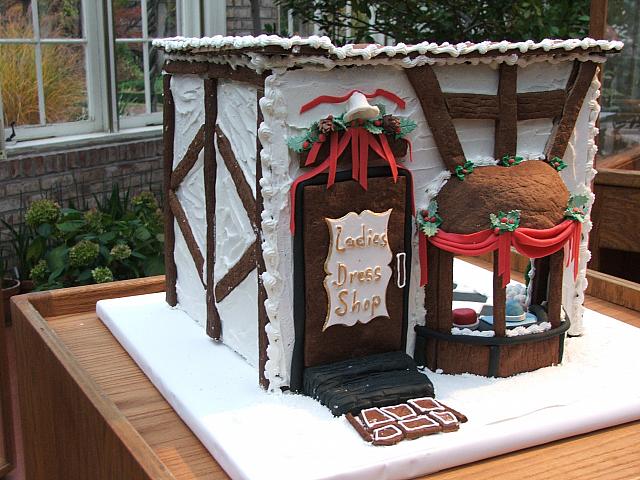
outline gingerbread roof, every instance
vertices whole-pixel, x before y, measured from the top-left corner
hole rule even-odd
[[[374,44],[367,44],[335,46],[327,36],[317,36],[284,38],[276,35],[242,36],[219,36],[196,38],[176,37],[153,41],[153,45],[163,49],[168,53],[185,53],[218,55],[225,54],[237,54],[254,52],[270,55],[288,54],[325,56],[337,59],[355,59],[368,60],[387,57],[411,57],[420,55],[430,57],[476,57],[481,56],[554,54],[567,52],[590,53],[602,53],[615,52],[622,49],[623,43],[619,41],[595,40],[590,38],[576,39],[545,39],[539,42],[529,40],[520,42],[498,41],[486,41],[478,43],[467,42],[455,44],[445,42],[440,44],[426,41],[413,45],[401,43],[391,46],[385,46]]]
[[[512,167],[494,166],[478,167],[462,181],[453,177],[443,187],[437,196],[438,210],[443,219],[442,228],[446,232],[467,234],[476,232],[490,228],[489,214],[501,211],[521,210],[520,226],[538,229],[550,228],[562,222],[569,197],[568,191],[558,172],[545,162],[531,160]]]

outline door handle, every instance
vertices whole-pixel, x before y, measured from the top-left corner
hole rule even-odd
[[[396,281],[397,287],[401,289],[406,286],[406,252],[401,252],[396,254]]]

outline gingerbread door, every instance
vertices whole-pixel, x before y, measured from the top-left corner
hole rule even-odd
[[[294,391],[305,368],[387,352],[405,351],[410,267],[412,197],[410,177],[402,170],[395,183],[388,167],[369,168],[368,190],[364,189],[349,177],[351,172],[339,173],[335,184],[328,190],[326,176],[320,175],[301,184],[296,193],[296,233],[294,250],[295,260],[294,280],[295,284],[294,305],[296,334],[291,383]]]

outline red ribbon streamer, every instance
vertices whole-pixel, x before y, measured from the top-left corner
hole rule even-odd
[[[386,98],[396,104],[399,108],[404,109],[406,105],[405,101],[393,93],[383,89],[377,89],[375,92],[368,94],[363,93],[358,90],[353,90],[342,96],[330,96],[326,95],[320,96],[302,106],[299,113],[303,113],[310,110],[323,103],[342,103],[348,100],[354,93],[358,92],[362,93],[368,99],[374,98],[380,96]]]
[[[433,236],[428,238],[420,232],[419,245],[419,252],[421,267],[421,287],[428,282],[427,259],[427,246],[428,242],[441,249],[458,255],[478,256],[498,249],[498,273],[502,278],[502,286],[506,287],[510,280],[510,247],[512,246],[520,253],[529,258],[541,258],[552,254],[567,246],[569,250],[567,257],[567,267],[572,260],[574,264],[574,279],[577,278],[579,267],[579,253],[581,234],[581,223],[570,220],[566,220],[553,228],[539,230],[528,228],[519,228],[514,231],[497,234],[490,229],[470,234],[458,234],[445,232],[441,229]]]
[[[352,150],[352,178],[360,183],[365,190],[368,188],[368,166],[369,148],[389,164],[395,182],[398,177],[398,164],[385,136],[381,135],[374,135],[363,127],[349,127],[341,137],[339,132],[332,132],[329,137],[330,147],[330,152],[328,157],[316,167],[297,178],[293,183],[290,192],[291,207],[290,226],[291,232],[295,234],[295,195],[298,184],[328,170],[327,188],[331,187],[335,182],[337,170],[337,161],[350,143]],[[304,166],[309,166],[316,162],[322,142],[314,142]]]

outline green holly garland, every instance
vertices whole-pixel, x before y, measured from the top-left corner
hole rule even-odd
[[[589,199],[586,195],[572,195],[569,199],[564,215],[565,218],[583,223],[585,219],[588,212],[588,208],[587,207]]]
[[[497,214],[490,213],[490,222],[493,229],[496,234],[507,232],[512,232],[516,230],[519,226],[520,218],[521,213],[520,210],[512,210],[506,213],[500,210]]]
[[[403,138],[415,129],[417,125],[414,121],[408,118],[387,115],[384,105],[378,104],[377,106],[380,112],[377,117],[370,119],[355,119],[349,122],[344,121],[344,113],[337,117],[331,115],[314,123],[300,135],[290,137],[286,140],[289,148],[299,153],[310,150],[315,142],[325,142],[329,135],[335,131],[344,131],[351,127],[363,127],[368,131],[374,135],[392,135],[397,139]]]
[[[460,166],[460,165],[456,166],[455,171],[456,176],[459,180],[464,181],[466,176],[472,173],[475,167],[472,161],[465,161],[464,165]]]
[[[438,206],[436,201],[432,200],[426,209],[422,209],[416,217],[417,226],[419,230],[428,237],[431,237],[435,235],[443,221],[437,212],[438,210]]]
[[[549,159],[545,160],[549,165],[559,172],[566,168],[567,166],[565,162],[563,160],[556,156],[549,160]]]
[[[519,164],[523,161],[523,157],[517,156],[512,156],[508,154],[504,156],[503,156],[500,162],[501,166],[509,167],[514,166]]]

